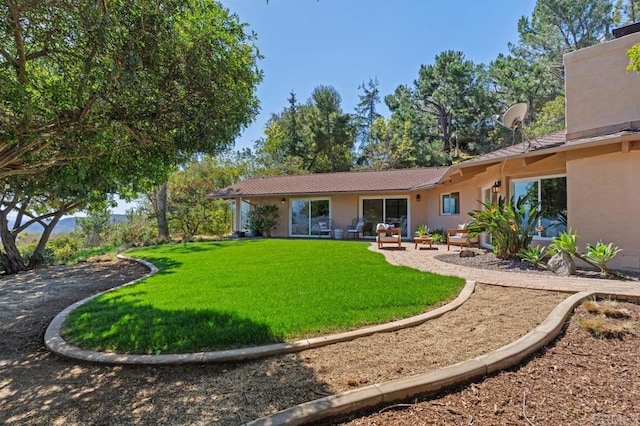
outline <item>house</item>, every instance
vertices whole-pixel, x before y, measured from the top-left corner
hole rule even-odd
[[[280,207],[280,223],[272,235],[286,237],[314,235],[314,222],[322,218],[333,217],[335,229],[350,228],[353,218],[363,217],[367,224],[363,237],[373,237],[378,221],[402,227],[405,238],[411,236],[419,224],[426,224],[431,228],[447,229],[469,220],[468,212],[481,207],[478,201],[495,201],[498,196],[509,197],[530,193],[536,197],[545,213],[541,223],[541,232],[533,238],[535,244],[544,244],[567,227],[577,232],[581,246],[588,242],[612,242],[624,250],[611,263],[611,267],[640,270],[640,103],[640,74],[625,71],[628,61],[626,50],[640,42],[640,33],[636,32],[564,55],[566,110],[566,129],[531,141],[508,147],[450,167],[260,178],[246,180],[209,196],[234,200],[236,205],[270,203]],[[241,209],[236,209],[235,229],[241,229]],[[490,246],[490,236],[482,236],[482,245]]]

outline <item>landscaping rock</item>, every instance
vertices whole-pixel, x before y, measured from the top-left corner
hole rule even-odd
[[[557,253],[550,258],[547,265],[548,269],[555,273],[556,275],[563,276],[576,275],[576,268],[575,263],[570,255],[566,253]]]
[[[459,256],[462,257],[475,257],[476,255],[476,253],[474,251],[470,250],[461,250]]]

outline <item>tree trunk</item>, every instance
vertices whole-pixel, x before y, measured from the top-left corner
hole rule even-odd
[[[156,202],[154,206],[157,221],[158,233],[157,241],[160,243],[170,241],[170,236],[167,218],[167,183],[165,183],[155,189],[155,194]]]
[[[0,261],[2,262],[6,274],[11,275],[28,270],[15,242],[15,235],[8,229],[7,210],[5,210],[0,212],[0,235],[5,253],[0,253]]]
[[[44,266],[46,266],[44,260],[45,260],[43,254],[52,232],[54,228],[57,224],[62,216],[66,214],[66,210],[60,211],[55,214],[49,224],[46,225],[40,238],[38,244],[31,257],[28,264],[28,269],[35,269]]]

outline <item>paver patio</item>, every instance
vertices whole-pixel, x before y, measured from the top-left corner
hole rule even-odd
[[[438,246],[438,250],[414,250],[412,242],[403,242],[404,250],[378,250],[374,243],[369,249],[381,252],[391,264],[406,266],[445,275],[453,275],[481,283],[512,287],[517,287],[566,292],[594,292],[615,295],[624,300],[628,300],[636,303],[640,302],[640,283],[635,281],[628,281],[592,278],[549,276],[521,273],[505,272],[466,267],[448,263],[438,260],[435,256],[448,253],[458,253],[458,250],[447,251],[445,246]]]

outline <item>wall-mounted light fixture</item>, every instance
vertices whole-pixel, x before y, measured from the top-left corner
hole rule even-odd
[[[281,204],[283,204],[284,205],[286,201],[286,199],[284,198],[281,199]]]
[[[415,198],[416,202],[420,202],[421,198],[421,195],[418,193]]]
[[[501,181],[499,180],[497,181],[495,181],[492,187],[492,192],[495,193],[499,193],[500,191],[501,185]]]

